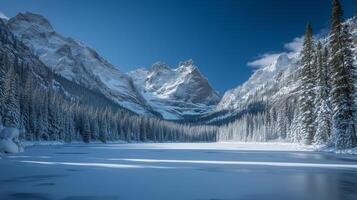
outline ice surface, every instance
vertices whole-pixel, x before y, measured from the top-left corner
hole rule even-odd
[[[92,200],[96,199],[155,200],[180,200],[189,199],[198,200],[221,199],[225,200],[238,199],[248,200],[271,199],[290,199],[318,200],[357,199],[357,157],[352,155],[342,155],[323,152],[302,151],[298,145],[277,143],[167,143],[144,143],[142,144],[79,144],[48,146],[30,146],[25,153],[8,156],[0,161],[0,184],[7,187],[0,187],[0,199],[87,199]]]

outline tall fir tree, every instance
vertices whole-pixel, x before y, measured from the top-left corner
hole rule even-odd
[[[328,57],[328,52],[327,48],[323,48],[321,43],[319,42],[317,46],[317,65],[318,69],[317,73],[318,75],[317,77],[316,102],[315,104],[317,109],[316,110],[317,115],[316,122],[317,126],[316,131],[314,138],[314,142],[317,144],[325,144],[330,136],[331,134],[331,107],[329,99],[330,92],[329,81]]]
[[[21,101],[22,107],[21,111],[22,113],[22,117],[23,119],[26,132],[26,139],[29,140],[33,140],[34,138],[32,137],[34,133],[34,132],[31,121],[34,116],[34,111],[32,107],[34,106],[33,97],[34,86],[33,82],[33,78],[31,73],[28,73],[25,83],[24,88],[22,91],[22,103]]]
[[[37,136],[38,139],[43,140],[49,140],[50,138],[49,134],[48,133],[48,129],[49,125],[48,120],[48,103],[49,99],[48,98],[47,91],[44,91],[44,89],[39,89],[43,95],[44,98],[40,99],[41,104],[39,106],[38,110],[39,110],[37,119],[38,121],[38,127],[36,132]]]
[[[7,127],[15,127],[20,128],[20,106],[18,92],[18,77],[16,72],[15,71],[14,67],[16,67],[18,63],[16,58],[15,61],[14,65],[11,65],[6,77],[5,82],[5,98],[4,107],[5,105],[4,112],[4,125]]]
[[[6,76],[8,65],[7,58],[6,54],[2,54],[0,59],[0,116],[4,117],[5,107],[5,90]]]
[[[107,120],[106,116],[102,116],[100,120],[99,138],[99,140],[103,142],[104,143],[106,143],[108,136],[108,127]]]
[[[329,64],[331,68],[332,82],[331,99],[333,115],[332,119],[333,131],[332,143],[334,144],[337,149],[343,149],[355,147],[357,143],[356,138],[355,116],[356,112],[355,99],[355,78],[356,80],[354,65],[353,61],[352,44],[351,36],[348,28],[342,24],[342,19],[343,13],[340,2],[337,0],[333,0],[332,24],[330,38],[331,59]]]
[[[300,99],[300,107],[301,121],[302,125],[301,125],[303,136],[303,142],[308,145],[312,143],[313,141],[315,130],[314,102],[315,96],[314,82],[315,78],[315,72],[316,72],[314,64],[314,43],[313,39],[312,28],[309,23],[306,28],[304,41],[302,53],[301,63],[302,67],[301,72],[301,76],[302,86],[301,84],[302,93]]]
[[[50,137],[51,140],[57,140],[59,139],[60,127],[59,111],[58,107],[58,103],[56,97],[56,96],[53,90],[52,85],[49,86],[48,98],[49,102],[48,103],[48,133]]]
[[[82,127],[83,125],[82,129],[82,133],[83,141],[86,143],[90,143],[91,135],[89,120],[87,116],[85,115],[84,114],[82,121],[83,124]]]

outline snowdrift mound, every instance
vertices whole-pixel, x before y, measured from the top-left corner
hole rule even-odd
[[[23,147],[19,139],[20,134],[20,130],[16,128],[8,127],[4,127],[0,132],[0,153],[16,153],[23,152]]]

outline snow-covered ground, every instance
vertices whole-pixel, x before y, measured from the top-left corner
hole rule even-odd
[[[357,157],[352,155],[342,155],[322,152],[302,151],[298,146],[290,144],[272,143],[261,144],[251,143],[166,143],[162,144],[152,143],[140,144],[77,144],[46,146],[42,145],[29,146],[24,153],[9,155],[0,161],[0,199],[26,199],[95,200],[114,200],[118,199],[131,200],[180,200],[191,199],[195,200],[232,199],[253,200],[264,199],[296,199],[313,200],[357,199]]]

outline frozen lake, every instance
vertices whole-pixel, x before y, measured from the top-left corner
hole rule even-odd
[[[234,143],[160,144],[145,143],[147,144],[76,144],[57,146],[38,146],[28,147],[24,153],[8,156],[0,161],[0,199],[45,200],[49,199],[70,200],[189,200],[257,200],[261,199],[288,200],[340,200],[357,199],[357,156],[305,151],[298,151],[295,146],[284,144],[248,144]]]

